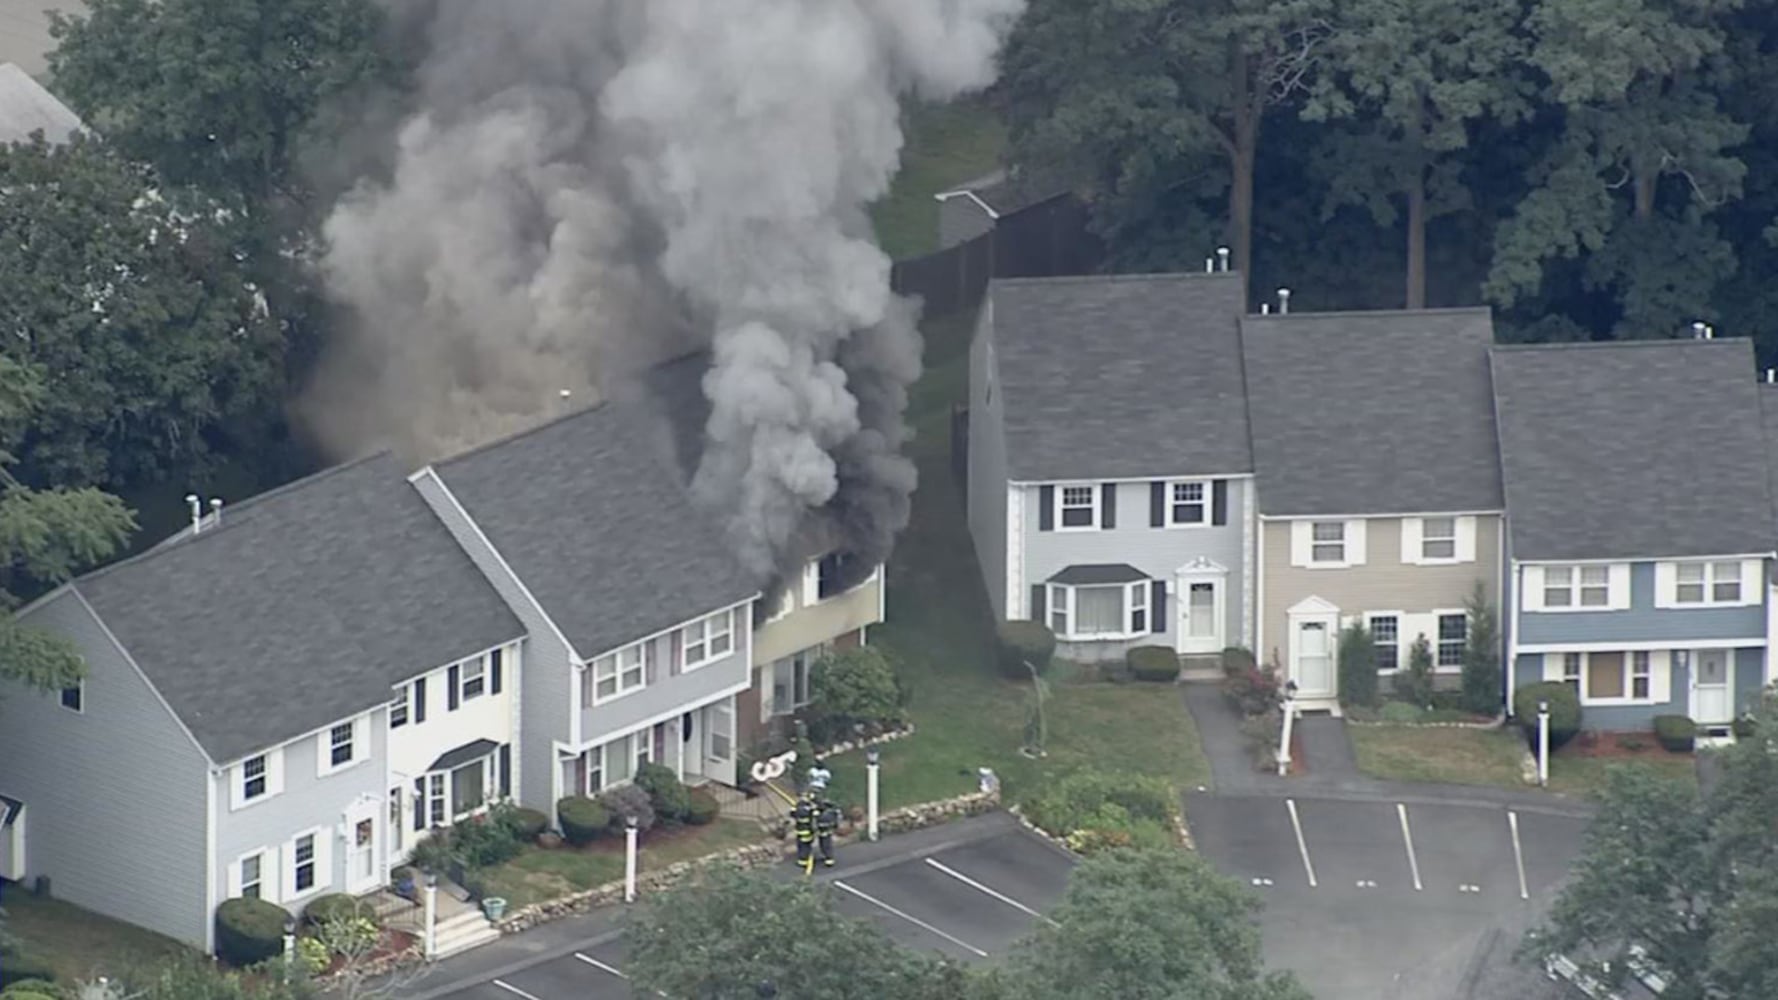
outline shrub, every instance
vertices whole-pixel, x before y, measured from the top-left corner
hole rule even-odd
[[[1737,740],[1752,740],[1757,733],[1757,719],[1748,713],[1736,718],[1732,724],[1732,733]]]
[[[998,659],[1001,672],[1010,679],[1024,680],[1030,677],[1027,661],[1040,675],[1046,672],[1053,658],[1056,647],[1056,639],[1052,631],[1042,622],[1025,620],[1000,622],[997,627]]]
[[[1382,721],[1397,724],[1412,724],[1421,721],[1425,714],[1425,710],[1416,705],[1401,701],[1391,700],[1382,706],[1380,714]]]
[[[1689,717],[1681,715],[1661,715],[1653,718],[1653,727],[1656,741],[1669,752],[1680,753],[1690,752],[1694,749],[1697,729],[1696,723]]]
[[[1225,677],[1244,672],[1257,666],[1257,660],[1252,652],[1243,646],[1230,646],[1224,648],[1221,653],[1221,665]]]
[[[1165,848],[1173,846],[1170,835],[1163,822],[1132,817],[1126,809],[1108,802],[1096,812],[1084,819],[1081,827],[1069,833],[1065,839],[1070,848],[1080,854],[1087,855],[1118,848]]]
[[[1243,669],[1227,674],[1221,686],[1226,699],[1242,714],[1248,716],[1262,715],[1276,712],[1281,706],[1281,691],[1277,668],[1271,665],[1262,668],[1256,665],[1249,665]]]
[[[1431,704],[1433,696],[1434,668],[1430,644],[1425,634],[1417,636],[1410,646],[1407,666],[1394,675],[1394,691],[1398,698],[1424,708]]]
[[[0,988],[20,982],[32,980],[51,981],[55,979],[55,968],[45,959],[30,952],[22,951],[8,951],[0,959]]]
[[[1048,785],[1025,805],[1026,814],[1033,824],[1055,836],[1065,837],[1078,830],[1089,828],[1096,818],[1103,819],[1106,806],[1117,806],[1132,821],[1146,821],[1163,824],[1169,822],[1174,810],[1172,789],[1163,781],[1141,775],[1084,770],[1071,773]]]
[[[459,822],[444,834],[452,860],[466,869],[479,869],[501,864],[517,856],[523,848],[515,808],[505,803],[494,806],[486,813]]]
[[[1514,714],[1532,747],[1536,746],[1538,730],[1538,706],[1540,701],[1547,701],[1550,709],[1550,741],[1552,749],[1562,746],[1580,732],[1582,715],[1577,693],[1565,683],[1552,681],[1534,683],[1522,686],[1515,691],[1513,702]]]
[[[639,767],[634,780],[636,785],[648,794],[651,806],[656,816],[667,825],[675,825],[683,822],[690,811],[689,789],[682,783],[673,769],[660,764],[651,762]]]
[[[247,967],[280,955],[283,950],[284,923],[288,915],[282,908],[266,900],[251,898],[237,898],[224,901],[216,911],[216,948],[219,956],[236,967]]]
[[[1179,658],[1174,650],[1164,646],[1148,645],[1135,647],[1126,652],[1126,660],[1131,674],[1136,680],[1152,682],[1173,682],[1179,678]]]
[[[557,804],[557,816],[565,837],[570,843],[581,846],[591,843],[608,832],[611,825],[611,814],[601,802],[584,796],[572,796],[561,799]]]
[[[694,788],[689,790],[688,799],[688,807],[685,817],[686,823],[696,826],[708,825],[716,820],[720,813],[720,803],[712,792],[704,788]]]
[[[352,919],[358,917],[373,917],[374,913],[371,908],[354,897],[343,893],[332,893],[320,896],[307,904],[303,911],[303,923],[312,929],[325,923]]]
[[[810,678],[811,702],[809,713],[816,721],[822,737],[830,741],[845,738],[855,726],[891,727],[900,725],[905,719],[905,697],[895,671],[881,650],[876,647],[861,646],[827,655],[815,664]]]
[[[54,982],[39,978],[17,979],[0,990],[0,997],[4,1000],[62,1000],[66,995]]]
[[[1463,707],[1478,714],[1497,715],[1501,707],[1503,668],[1497,613],[1486,599],[1482,583],[1477,581],[1466,603],[1466,640],[1462,663],[1462,685]]]
[[[297,952],[297,959],[310,976],[317,976],[325,972],[333,962],[333,954],[326,944],[314,937],[303,937],[296,942]]]
[[[1371,633],[1362,623],[1354,623],[1340,632],[1338,650],[1338,679],[1340,702],[1347,706],[1374,706],[1378,700],[1378,681],[1375,643]]]
[[[525,841],[533,841],[549,827],[548,817],[541,811],[528,808],[515,808],[511,815],[511,823],[516,836]]]
[[[610,829],[621,832],[625,827],[625,817],[635,817],[639,831],[646,832],[654,826],[656,817],[648,792],[632,784],[609,789],[602,793],[597,800],[610,818]]]

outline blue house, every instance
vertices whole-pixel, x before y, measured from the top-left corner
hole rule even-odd
[[[1701,340],[1496,347],[1491,359],[1508,524],[1509,648],[1513,687],[1541,680],[1567,682],[1580,694],[1584,727],[1620,731],[1646,729],[1657,714],[1688,715],[1706,731],[1720,731],[1752,705],[1772,675],[1766,652],[1771,630],[1770,568],[1774,557],[1775,519],[1761,387],[1753,377],[1754,351],[1746,339]]]

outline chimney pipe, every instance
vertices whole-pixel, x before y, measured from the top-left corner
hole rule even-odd
[[[195,494],[186,494],[185,499],[190,511],[192,530],[194,535],[200,531],[202,526],[202,508],[199,496]]]
[[[1261,302],[1261,315],[1269,315],[1270,311],[1270,303]]]
[[[1282,314],[1288,314],[1289,309],[1290,289],[1286,288],[1279,288],[1277,292],[1279,303],[1278,313]]]
[[[1229,269],[1230,255],[1230,248],[1225,247],[1218,247],[1216,252],[1220,262],[1220,270],[1226,273]]]
[[[1714,327],[1710,325],[1706,325],[1704,335],[1706,340],[1712,340],[1714,337]]]
[[[1213,257],[1205,257],[1205,273],[1214,273],[1215,269],[1215,262]]]
[[[1772,368],[1767,368],[1765,374],[1765,381],[1769,384],[1778,384],[1778,369]]]
[[[212,526],[219,526],[222,514],[223,503],[223,499],[212,497],[209,502],[212,514]]]
[[[1706,324],[1701,321],[1696,321],[1691,324],[1694,339],[1705,339],[1706,335]]]

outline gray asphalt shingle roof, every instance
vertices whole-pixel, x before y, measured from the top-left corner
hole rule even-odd
[[[1513,556],[1521,560],[1676,557],[1762,553],[1773,550],[1773,510],[1766,459],[1768,453],[1751,342],[1734,339],[1496,347],[1492,361]]]
[[[392,456],[382,454],[320,473],[224,509],[220,525],[79,578],[74,585],[217,764],[227,762],[388,701],[393,684],[523,636],[524,628],[419,496]]]
[[[1778,384],[1761,384],[1759,393],[1763,420],[1763,429],[1768,467],[1768,488],[1773,501],[1774,511],[1772,523],[1774,528],[1774,539],[1778,539]]]
[[[0,63],[0,144],[29,141],[33,132],[42,131],[47,142],[55,144],[67,141],[74,132],[85,128],[78,117],[15,63]]]
[[[653,425],[631,408],[607,403],[559,419],[535,429],[439,463],[435,470],[581,657],[593,657],[686,620],[749,599],[759,588],[746,577],[711,520],[696,510]]]
[[[1243,317],[1241,329],[1260,513],[1270,515],[1343,515],[1501,510],[1503,503],[1487,356],[1494,335],[1486,308],[1379,312],[1315,313]]]
[[[1237,318],[1244,309],[1244,286],[1238,273],[1142,275],[996,280],[989,289],[998,390],[1004,401],[1008,477],[1020,481],[1242,474],[1252,470]]]

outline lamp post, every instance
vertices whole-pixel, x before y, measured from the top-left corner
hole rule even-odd
[[[639,829],[637,817],[631,815],[625,817],[626,854],[625,859],[625,903],[634,903],[637,893],[637,858]]]
[[[428,961],[436,957],[436,930],[438,877],[436,873],[428,871],[425,876],[424,887],[424,954]]]
[[[1549,764],[1549,724],[1550,716],[1548,700],[1540,700],[1538,706],[1538,773],[1539,785],[1547,787]]]
[[[873,842],[878,840],[880,760],[880,751],[871,748],[867,753],[867,839]]]
[[[286,916],[283,925],[283,946],[284,978],[288,982],[291,977],[294,964],[296,949],[295,945],[296,923],[294,917]]]
[[[1296,713],[1295,700],[1298,687],[1294,680],[1288,680],[1285,685],[1282,709],[1283,715],[1279,750],[1277,756],[1279,778],[1287,776],[1291,760],[1290,753],[1293,724]]]

